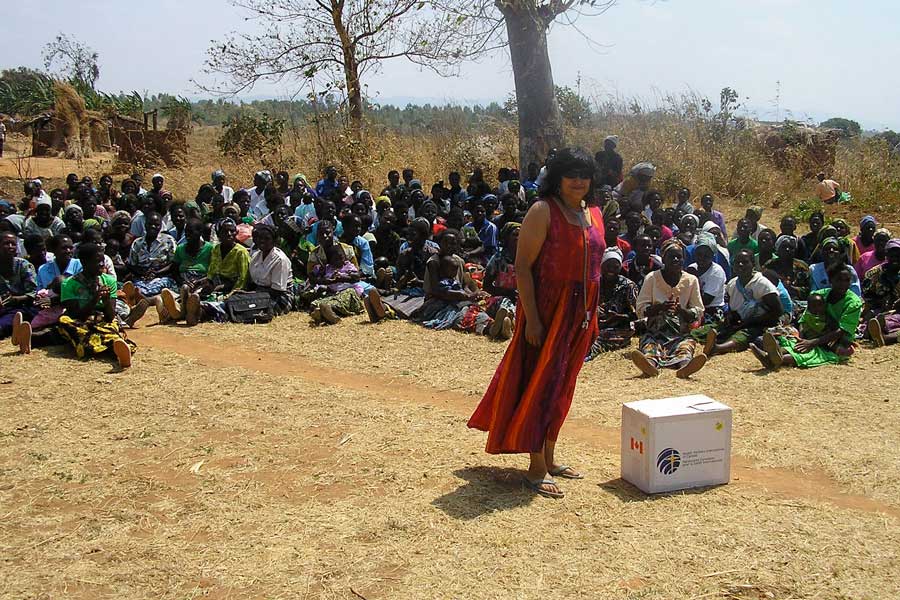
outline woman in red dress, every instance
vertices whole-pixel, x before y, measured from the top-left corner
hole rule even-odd
[[[586,206],[586,199],[591,197],[595,166],[592,157],[583,150],[566,148],[549,161],[540,199],[529,210],[521,227],[515,265],[519,296],[515,334],[484,397],[468,423],[469,427],[489,432],[486,451],[490,453],[530,453],[530,466],[524,483],[538,494],[553,497],[564,496],[553,476],[579,480],[584,477],[572,468],[556,462],[554,452],[559,432],[570,407],[578,374],[584,362],[584,357],[597,334],[596,311],[605,238],[601,209]]]

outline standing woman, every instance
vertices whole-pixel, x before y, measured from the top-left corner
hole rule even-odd
[[[586,199],[591,197],[595,165],[589,154],[582,150],[566,148],[558,152],[548,164],[540,199],[529,210],[520,229],[515,265],[519,298],[514,336],[483,399],[468,423],[469,427],[489,432],[486,451],[490,453],[530,453],[530,464],[525,482],[535,493],[551,497],[562,497],[563,493],[552,476],[581,480],[583,475],[555,460],[554,452],[558,435],[570,407],[578,374],[597,331],[596,311],[605,239],[601,210],[596,207],[586,208]]]

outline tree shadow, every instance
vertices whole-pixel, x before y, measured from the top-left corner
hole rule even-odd
[[[702,494],[727,484],[704,486],[654,494],[647,494],[629,482],[621,478],[614,478],[598,484],[601,489],[617,498],[623,503],[655,501],[667,498],[672,496],[693,495]]]
[[[531,503],[537,495],[524,487],[522,482],[526,472],[518,469],[480,466],[457,469],[453,474],[466,481],[457,488],[435,499],[431,504],[453,518],[460,520],[472,520],[484,515],[527,505]]]

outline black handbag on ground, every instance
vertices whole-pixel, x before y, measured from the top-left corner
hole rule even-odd
[[[249,292],[239,291],[231,295],[225,302],[225,310],[229,321],[236,323],[252,324],[257,323],[270,323],[274,316],[274,304],[269,292]]]

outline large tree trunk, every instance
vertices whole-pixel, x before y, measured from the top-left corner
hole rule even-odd
[[[549,149],[563,146],[563,125],[556,97],[547,45],[546,26],[538,16],[524,8],[518,8],[507,5],[501,8],[506,25],[516,90],[519,131],[519,153],[520,171],[524,173],[529,163],[533,161],[540,165],[545,160]]]
[[[345,69],[347,89],[347,95],[351,132],[357,141],[362,141],[363,115],[363,103],[360,80],[358,73],[358,65],[354,58],[348,60]],[[349,55],[352,57],[352,51]]]
[[[359,66],[352,40],[343,22],[343,16],[344,0],[331,0],[332,14],[332,19],[342,47],[343,62],[351,132],[356,141],[361,141],[362,137],[363,115],[363,104],[359,72]]]

